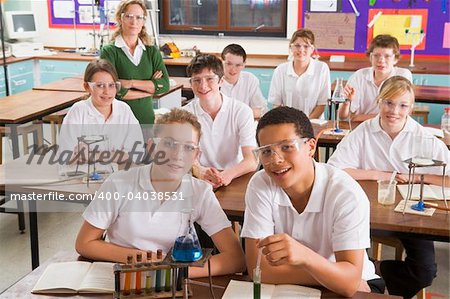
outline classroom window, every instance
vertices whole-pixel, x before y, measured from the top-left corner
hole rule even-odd
[[[181,34],[216,35],[270,36],[275,37],[286,37],[286,22],[287,0],[159,0],[159,6],[161,10],[160,21],[160,33],[167,34]]]

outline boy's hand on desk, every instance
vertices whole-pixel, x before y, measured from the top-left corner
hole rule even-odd
[[[262,253],[264,254],[269,264],[273,266],[277,266],[287,264],[297,266],[304,264],[307,253],[307,247],[306,247],[291,237],[287,234],[277,234],[270,236],[263,239],[257,243],[258,248],[262,247],[263,249]]]

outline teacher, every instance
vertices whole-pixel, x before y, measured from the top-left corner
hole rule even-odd
[[[147,17],[147,11],[143,0],[124,0],[119,5],[117,9],[116,16],[117,28],[112,37],[112,43],[104,46],[101,50],[101,58],[105,59],[111,62],[116,69],[122,86],[118,93],[117,98],[124,101],[129,105],[140,124],[154,124],[154,115],[152,99],[153,95],[163,93],[169,91],[169,76],[158,48],[152,45],[152,38],[147,34],[145,26],[145,21]]]

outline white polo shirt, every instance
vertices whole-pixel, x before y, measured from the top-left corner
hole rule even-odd
[[[200,123],[202,132],[200,140],[200,147],[201,151],[200,160],[201,165],[207,167],[213,167],[217,169],[222,170],[235,166],[243,159],[241,148],[247,146],[256,147],[256,130],[252,110],[245,104],[221,94],[223,99],[221,108],[213,121],[210,115],[201,108],[199,99],[196,98],[183,108],[197,116]]]
[[[293,66],[293,61],[286,62],[278,66],[274,71],[269,92],[268,101],[275,105],[282,105],[296,108],[302,111],[308,116],[315,107],[319,105],[326,105],[328,100],[331,96],[330,71],[328,65],[321,61],[311,59],[306,72],[299,76],[295,72]]]
[[[381,87],[383,83],[378,87],[374,84],[374,71],[372,67],[367,67],[369,68],[364,68],[357,71],[349,78],[348,82],[351,86],[355,88],[355,94],[350,107],[352,113],[361,114],[375,114],[379,112],[379,107],[375,100],[379,93]],[[405,77],[412,82],[412,73],[407,69],[396,67],[394,67],[391,73],[387,79],[391,77],[396,75]]]
[[[358,183],[343,171],[325,164],[315,162],[315,178],[309,201],[304,211],[300,215],[294,208],[288,195],[262,170],[255,174],[249,182],[245,197],[246,206],[244,222],[241,237],[259,239],[275,234],[285,233],[330,261],[336,262],[334,252],[346,250],[365,249],[370,247],[370,205],[366,195]],[[377,278],[373,264],[368,259],[365,250],[362,278],[366,280]]]
[[[402,161],[412,158],[415,144],[414,140],[415,136],[432,136],[422,126],[409,116],[403,130],[392,140],[386,132],[381,128],[379,114],[374,118],[366,121],[361,124],[341,141],[328,161],[329,164],[342,169],[349,168],[368,170],[377,170],[391,172],[396,171],[403,174],[408,173],[408,164]],[[434,140],[433,156],[436,160],[445,161],[449,166],[450,160],[450,153],[445,144],[440,140],[433,136]],[[442,175],[442,167],[421,167],[416,169],[416,173],[431,174]],[[450,175],[450,167],[446,167],[446,175]]]
[[[94,106],[90,97],[86,100],[77,102],[69,110],[63,121],[59,137],[59,145],[61,150],[73,150],[78,142],[77,138],[83,135],[107,135],[107,142],[100,146],[102,150],[122,150],[128,152],[135,148],[141,151],[144,145],[142,131],[139,123],[130,108],[125,102],[114,99],[112,103],[112,112],[110,117],[105,121],[104,117]],[[141,143],[138,146],[137,142]]]
[[[246,104],[252,108],[260,108],[264,111],[266,107],[266,100],[262,94],[260,87],[260,83],[257,77],[250,72],[242,71],[236,84],[231,84],[224,80],[221,88],[221,92],[227,96],[234,99],[238,100]]]
[[[135,49],[134,54],[131,54],[130,48],[128,46],[121,35],[120,35],[116,37],[115,42],[115,46],[119,48],[121,48],[128,58],[134,65],[138,66],[141,60],[144,51],[146,51],[145,46],[142,41],[138,38],[138,44]]]
[[[165,253],[173,246],[176,238],[184,234],[188,226],[189,217],[200,225],[205,232],[211,236],[223,229],[231,226],[212,190],[211,186],[207,183],[187,175],[183,179],[175,199],[167,201],[162,204],[160,200],[150,200],[155,191],[151,183],[150,172],[152,165],[147,165],[124,171],[116,172],[109,177],[96,193],[95,198],[86,209],[82,217],[92,225],[101,229],[106,229],[110,242],[120,246],[156,251],[161,248]],[[188,205],[194,209],[191,215],[180,212]],[[106,200],[106,196],[110,196],[112,200]],[[149,200],[143,200],[145,195]]]

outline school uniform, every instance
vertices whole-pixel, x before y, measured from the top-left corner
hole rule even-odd
[[[105,120],[103,115],[93,106],[92,98],[88,98],[87,100],[78,102],[73,105],[68,112],[63,121],[59,137],[59,149],[73,151],[78,143],[78,137],[93,135],[104,135],[106,140],[98,143],[99,149],[108,151],[119,150],[129,152],[134,149],[138,151],[142,152],[144,147],[142,132],[140,125],[129,106],[124,102],[114,99],[112,102],[112,112],[109,118]],[[135,161],[138,157],[136,156],[131,158]]]
[[[391,172],[395,170],[400,173],[408,173],[408,164],[403,161],[413,156],[414,146],[424,146],[423,144],[413,142],[416,135],[419,139],[425,136],[431,136],[422,126],[409,116],[403,129],[393,140],[381,129],[379,115],[374,118],[366,121],[359,126],[339,143],[336,150],[328,161],[329,164],[342,169],[349,168],[386,171]],[[408,238],[392,232],[389,236],[398,237],[407,252],[405,261],[386,260],[381,262],[380,269],[387,288],[390,294],[402,296],[406,298],[413,297],[419,290],[430,285],[436,275],[437,269],[433,242],[416,238]],[[433,159],[444,161],[449,166],[450,158],[449,151],[443,142],[434,137]],[[416,169],[416,174],[431,174],[442,175],[442,167],[421,167]],[[450,175],[450,170],[447,168],[446,175]]]
[[[246,104],[252,108],[261,108],[263,112],[266,108],[266,100],[262,94],[260,87],[260,83],[257,77],[251,73],[245,71],[241,71],[238,81],[234,84],[230,84],[225,79],[222,84],[221,91],[224,94],[229,97],[240,101]]]
[[[315,176],[314,183],[308,203],[303,212],[299,214],[292,204],[287,194],[262,170],[255,174],[249,182],[245,198],[246,205],[244,223],[242,230],[241,237],[247,238],[260,239],[274,234],[285,233],[330,261],[335,262],[335,252],[345,250],[365,249],[370,247],[370,240],[369,221],[370,217],[369,202],[366,195],[360,186],[345,172],[325,164],[314,162],[315,170]],[[374,266],[368,259],[367,255],[364,250],[364,260],[362,278],[366,280],[377,279]]]
[[[446,145],[426,131],[424,127],[408,116],[405,126],[399,134],[392,140],[386,132],[381,128],[379,114],[377,116],[362,123],[339,143],[335,151],[328,161],[329,164],[342,169],[347,168],[370,170],[378,170],[392,172],[395,170],[400,173],[408,173],[408,163],[403,162],[413,157],[415,145],[424,147],[422,143],[415,142],[415,138],[421,139],[426,136],[430,137],[434,139],[433,154],[434,159],[446,162],[448,166],[450,162],[450,156]],[[438,167],[421,167],[416,169],[416,174],[431,174],[442,175],[442,168]],[[450,176],[450,169],[446,168],[446,174]]]
[[[198,97],[182,108],[197,116],[198,120],[201,125],[202,131],[199,145],[201,150],[201,154],[199,160],[201,165],[207,167],[213,167],[220,170],[228,169],[238,164],[243,159],[241,147],[256,147],[256,130],[254,122],[252,110],[245,104],[222,94],[222,105],[214,120],[211,117],[207,112],[202,109]]]
[[[305,73],[299,76],[294,72],[293,61],[286,62],[278,66],[274,71],[269,92],[268,101],[274,105],[281,105],[296,108],[303,111],[308,117],[316,106],[321,105],[326,105],[328,100],[331,96],[330,71],[327,64],[319,60],[311,59]]]
[[[347,83],[351,85],[355,90],[355,94],[351,102],[350,111],[356,114],[375,114],[379,112],[379,108],[378,104],[375,100],[379,93],[384,81],[378,86],[375,85],[374,80],[374,71],[373,67],[368,67],[356,71],[349,79]],[[403,76],[412,82],[412,73],[407,69],[396,67],[394,67],[386,80],[393,76]]]
[[[109,177],[96,193],[95,197],[83,214],[83,218],[92,225],[98,228],[107,230],[107,235],[110,242],[120,246],[135,248],[147,251],[161,249],[166,252],[172,247],[177,237],[183,235],[186,231],[190,220],[198,223],[207,234],[211,236],[220,231],[231,226],[225,214],[221,208],[214,194],[210,185],[189,175],[185,175],[179,188],[174,194],[170,194],[171,199],[161,204],[162,201],[158,199],[158,194],[151,183],[151,170],[153,163],[125,171],[116,172]],[[182,211],[193,209],[191,214]],[[108,195],[111,199],[107,201]]]

